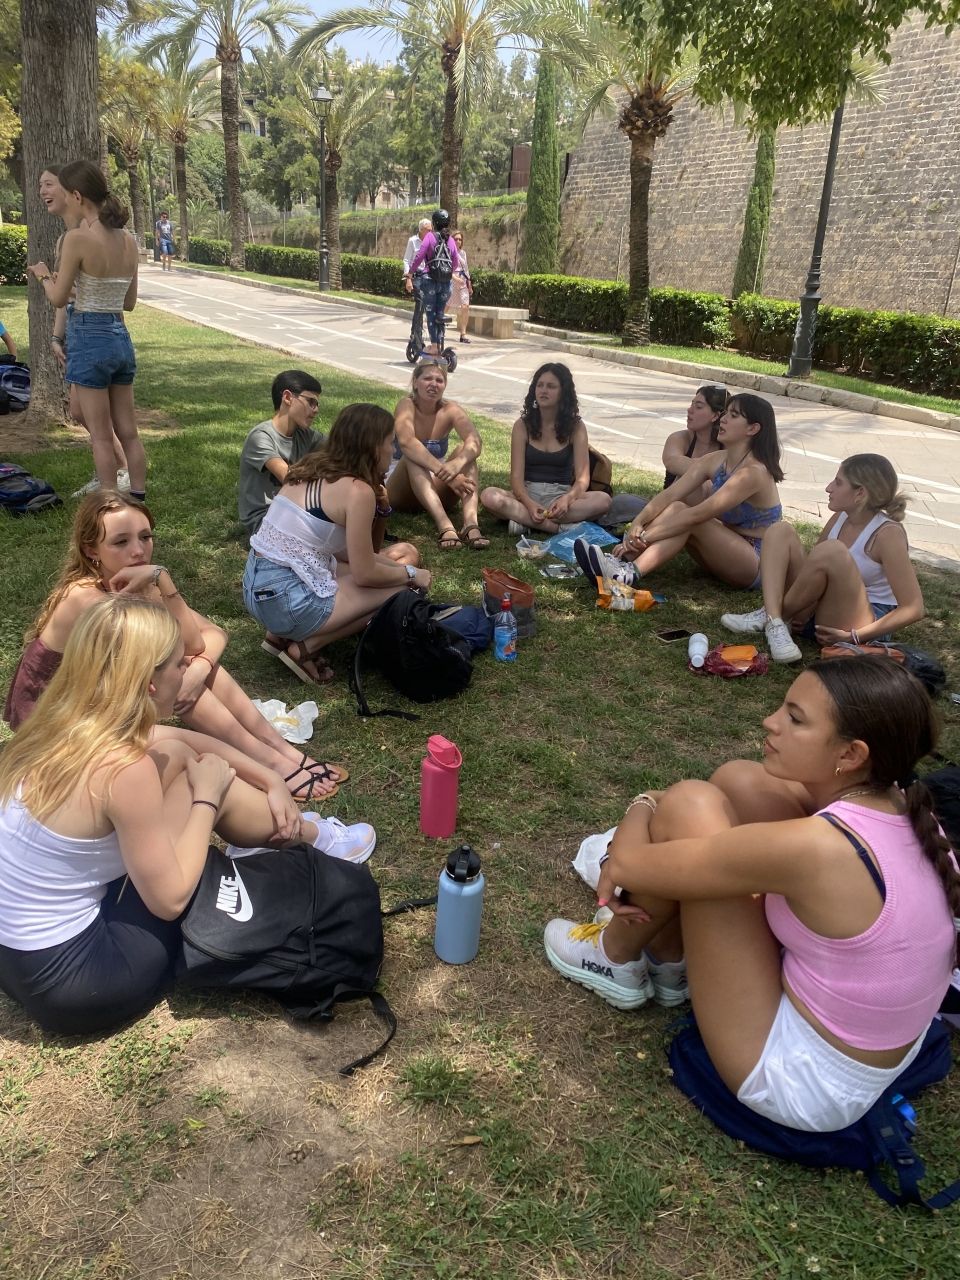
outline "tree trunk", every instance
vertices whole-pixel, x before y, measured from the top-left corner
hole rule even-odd
[[[747,201],[740,245],[733,280],[732,295],[735,299],[745,292],[762,292],[764,262],[767,246],[776,162],[776,129],[764,129],[758,135],[753,178]]]
[[[174,151],[176,186],[179,209],[180,232],[178,243],[178,257],[180,261],[189,261],[189,230],[187,200],[187,185],[185,144],[177,142],[174,146]]]
[[[99,166],[105,178],[109,178],[109,136],[107,131],[103,126],[99,126],[98,133],[99,159],[98,160]]]
[[[647,133],[631,139],[630,177],[629,253],[628,297],[622,338],[624,345],[647,345],[650,341],[649,205],[649,192],[654,158],[655,138]]]
[[[325,203],[326,228],[328,248],[328,262],[329,282],[331,290],[338,290],[342,289],[339,197],[338,186],[339,162],[334,170],[328,166],[326,170]]]
[[[139,165],[139,151],[124,152],[124,158],[128,174],[132,212],[134,227],[134,235],[141,250],[145,248],[145,216],[143,186],[140,178]]]
[[[63,226],[48,215],[38,195],[38,178],[45,165],[84,159],[99,161],[99,136],[97,106],[97,53],[96,0],[22,0],[22,93],[20,111],[22,120],[25,188],[25,212],[28,231],[28,262],[43,260],[52,266],[54,245]],[[63,418],[64,396],[62,375],[51,350],[53,311],[45,299],[42,287],[31,278],[28,293],[31,376],[30,421],[39,425],[50,418]]]
[[[418,175],[411,170],[408,175],[408,189],[409,203],[411,206],[416,204],[418,195]]]
[[[456,123],[458,93],[452,74],[447,76],[444,98],[444,114],[442,130],[442,152],[440,190],[440,205],[450,213],[450,227],[456,228],[458,221],[459,186],[463,140]]]
[[[230,224],[230,247],[229,264],[232,268],[243,270],[245,266],[245,217],[242,198],[239,158],[239,50],[236,56],[227,57],[221,53],[221,109],[224,144],[227,198]]]

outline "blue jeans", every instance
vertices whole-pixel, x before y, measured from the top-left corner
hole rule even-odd
[[[421,287],[430,341],[439,347],[442,340],[443,320],[444,312],[451,293],[452,281],[440,282],[432,280],[429,276],[423,275]]]
[[[320,597],[308,588],[292,569],[278,564],[250,550],[243,578],[243,597],[248,612],[268,631],[279,637],[294,641],[303,640],[317,633],[328,620],[333,612],[336,596]]]
[[[88,388],[105,389],[112,385],[129,385],[133,383],[136,370],[136,359],[130,335],[121,317],[117,313],[83,312],[75,310],[68,314],[66,379],[69,383]]]

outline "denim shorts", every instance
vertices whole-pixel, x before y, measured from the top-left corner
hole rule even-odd
[[[112,385],[132,385],[136,370],[136,361],[132,341],[122,318],[115,313],[83,312],[74,310],[68,317],[66,381],[81,387],[105,389]]]
[[[292,569],[278,564],[250,550],[243,578],[243,597],[248,612],[268,631],[279,637],[294,641],[304,640],[320,631],[332,614],[337,596],[320,597],[308,588]]]
[[[816,636],[815,627],[816,629],[815,615],[807,620],[797,634],[803,638],[815,641]],[[886,605],[869,602],[875,620],[879,621],[894,609],[897,605]],[[877,642],[889,643],[893,638],[892,634],[887,633],[873,638],[873,640],[866,643]]]

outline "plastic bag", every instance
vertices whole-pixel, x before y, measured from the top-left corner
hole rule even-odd
[[[286,703],[278,700],[263,701],[252,698],[252,703],[286,741],[299,744],[308,742],[313,734],[313,726],[319,710],[318,705],[313,701],[304,702],[288,710]]]
[[[592,522],[582,522],[561,530],[542,543],[544,552],[571,564],[575,562],[574,543],[578,538],[584,538],[590,543],[604,547],[616,544],[619,540],[607,530]]]
[[[629,611],[644,612],[663,602],[664,598],[654,594],[645,589],[632,587],[615,580],[605,578],[597,579],[598,587],[597,608],[618,611]]]
[[[717,675],[727,679],[767,674],[769,666],[769,660],[766,654],[759,653],[753,645],[719,645],[710,650],[707,654],[702,667],[697,668],[688,663],[689,670],[698,675]]]
[[[590,835],[582,841],[576,857],[572,862],[573,868],[585,883],[593,890],[597,888],[600,872],[600,859],[605,854],[617,828],[613,827],[606,832]]]

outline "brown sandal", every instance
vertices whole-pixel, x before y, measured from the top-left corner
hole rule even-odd
[[[439,549],[444,550],[451,550],[459,549],[463,544],[453,525],[451,524],[439,534],[437,540]]]
[[[308,684],[326,684],[333,680],[335,674],[333,668],[317,655],[311,655],[304,645],[299,642],[290,642],[286,649],[276,654],[280,661],[292,671],[299,679]],[[290,651],[294,646],[297,652],[295,657]]]
[[[466,525],[460,530],[459,537],[462,543],[471,549],[476,550],[486,550],[490,545],[490,539],[483,535],[478,525],[475,523]],[[477,536],[471,538],[468,536],[471,532],[475,532]]]

